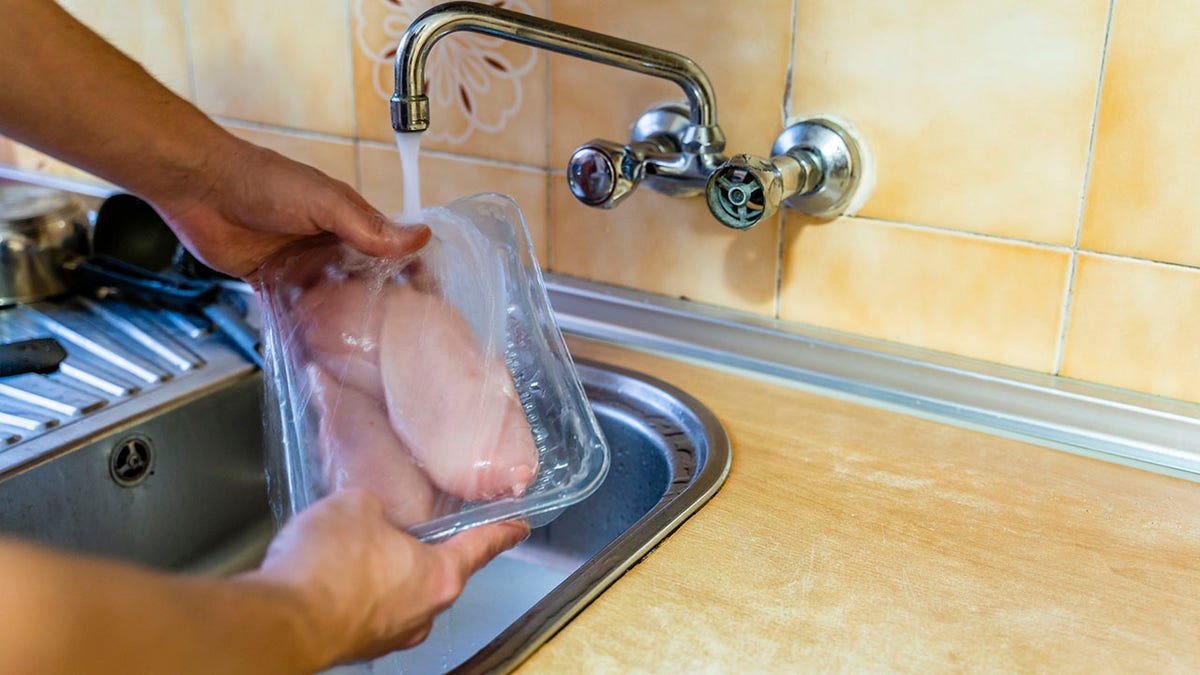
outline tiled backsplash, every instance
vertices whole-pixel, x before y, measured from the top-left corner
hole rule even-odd
[[[644,189],[611,212],[581,207],[569,195],[561,169],[573,147],[592,138],[625,139],[632,121],[651,104],[680,97],[674,85],[480,36],[453,35],[436,48],[427,67],[434,107],[423,161],[423,197],[433,203],[484,190],[513,194],[526,212],[543,264],[554,271],[779,318],[1185,400],[1200,401],[1200,196],[1192,181],[1200,140],[1191,75],[1200,76],[1200,52],[1192,37],[1200,8],[1183,0],[1138,5],[1088,0],[1033,3],[1014,0],[871,2],[867,0],[747,0],[743,2],[511,0],[497,4],[686,53],[706,69],[716,89],[729,152],[765,153],[788,116],[830,112],[853,122],[867,139],[878,168],[878,188],[857,217],[816,224],[789,213],[741,234],[713,222],[701,199],[675,200]],[[300,159],[354,185],[383,210],[400,210],[400,176],[387,117],[394,43],[408,21],[433,3],[404,0],[129,0],[118,15],[102,0],[68,0],[63,4],[239,135]],[[25,148],[0,143],[0,161],[52,172],[72,171]]]

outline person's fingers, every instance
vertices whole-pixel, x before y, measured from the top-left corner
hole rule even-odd
[[[501,553],[515,546],[529,536],[530,529],[524,521],[515,520],[475,527],[434,546],[449,559],[464,580],[476,572]]]
[[[325,229],[335,234],[362,253],[375,257],[396,259],[415,252],[424,246],[431,237],[431,232],[426,225],[396,225],[376,210],[345,200],[331,215],[329,221],[320,225]]]
[[[432,631],[433,623],[431,619],[423,623],[416,629],[404,635],[399,644],[395,645],[395,649],[410,649],[422,643],[428,638]]]
[[[436,514],[437,495],[430,482],[392,431],[381,403],[352,388],[342,386],[318,367],[310,365],[307,369],[313,400],[320,413],[318,437],[318,457],[325,488],[331,492],[355,488],[365,488],[384,501],[386,519],[396,528],[403,529],[432,519]]]
[[[367,489],[361,488],[348,488],[336,492],[330,495],[323,500],[329,503],[329,511],[336,514],[340,517],[360,517],[372,520],[384,518],[385,510],[385,504],[379,496]]]

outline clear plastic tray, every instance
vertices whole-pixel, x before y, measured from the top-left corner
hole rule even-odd
[[[609,453],[554,318],[522,215],[512,199],[490,193],[427,209],[422,214],[434,237],[420,252],[399,261],[366,257],[333,240],[308,241],[284,251],[266,264],[261,277],[267,392],[267,464],[272,506],[282,519],[335,490],[350,487],[369,488],[384,500],[389,521],[423,539],[437,539],[479,524],[520,517],[537,526],[596,490],[608,470]]]

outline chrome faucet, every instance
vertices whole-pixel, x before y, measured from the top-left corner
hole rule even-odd
[[[428,52],[439,39],[458,30],[480,33],[672,81],[681,87],[688,100],[687,112],[676,106],[666,106],[647,113],[639,135],[629,146],[596,139],[575,151],[569,164],[568,177],[574,194],[586,204],[611,208],[646,178],[651,186],[674,195],[702,193],[709,175],[724,161],[724,136],[718,125],[715,93],[706,74],[689,58],[666,50],[475,2],[450,2],[433,7],[415,20],[399,40],[395,64],[395,90],[390,103],[393,128],[399,132],[420,132],[430,124],[429,103],[425,88],[424,70]]]
[[[475,32],[672,81],[683,90],[688,104],[666,104],[649,110],[635,123],[630,144],[595,139],[579,147],[568,161],[567,178],[573,194],[585,204],[602,208],[613,208],[643,182],[660,192],[674,196],[708,195],[710,207],[723,224],[744,229],[760,220],[719,213],[715,204],[728,204],[728,196],[753,202],[748,190],[733,185],[728,171],[719,185],[709,179],[730,161],[723,153],[726,138],[718,125],[715,93],[706,74],[688,57],[627,40],[476,2],[448,2],[431,8],[416,19],[403,34],[396,49],[394,93],[390,101],[392,125],[397,132],[422,132],[431,124],[424,72],[429,51],[440,38],[457,31]],[[803,184],[818,190],[823,181],[819,160]],[[785,169],[791,187],[793,171]],[[745,214],[738,204],[733,212]]]

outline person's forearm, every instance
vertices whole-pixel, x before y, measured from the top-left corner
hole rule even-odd
[[[0,541],[0,673],[309,673],[327,665],[329,650],[322,647],[323,636],[314,628],[312,615],[294,594],[254,578],[222,579],[175,577],[120,563],[75,557],[15,542]]]
[[[189,103],[160,85],[139,65],[116,50],[50,0],[5,0],[0,7],[0,133],[106,178],[153,201],[166,194],[179,199],[181,191],[194,192],[197,199],[215,178],[205,175],[209,153],[219,153],[237,147],[236,140]]]

